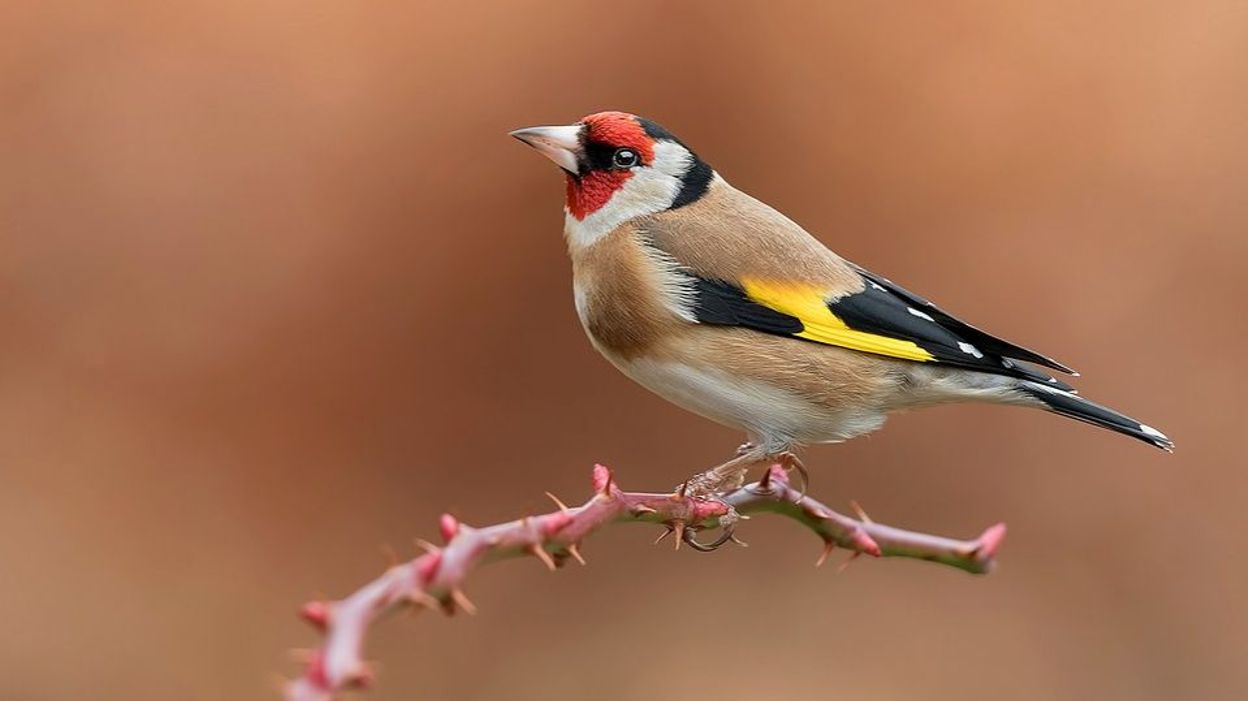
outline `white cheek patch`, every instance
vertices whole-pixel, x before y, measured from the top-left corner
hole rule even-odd
[[[587,325],[588,315],[588,298],[584,287],[574,283],[574,301],[575,307],[578,317],[583,325]]]
[[[575,247],[587,247],[628,220],[662,211],[670,207],[681,190],[682,184],[681,178],[693,164],[693,157],[683,146],[671,141],[658,141],[654,147],[654,160],[651,165],[635,169],[632,176],[611,197],[601,208],[578,220],[565,210],[565,232],[570,244]]]

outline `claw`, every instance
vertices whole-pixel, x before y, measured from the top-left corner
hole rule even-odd
[[[731,525],[723,528],[721,535],[714,541],[710,543],[702,543],[696,540],[696,531],[693,529],[684,529],[681,535],[681,539],[692,548],[699,552],[712,552],[718,549],[727,542],[732,541],[744,546],[745,544],[735,538],[733,534],[734,529]]]
[[[778,457],[783,465],[790,470],[796,470],[801,478],[802,483],[797,502],[801,502],[806,496],[810,480],[808,471],[797,455],[791,452],[787,452]]]

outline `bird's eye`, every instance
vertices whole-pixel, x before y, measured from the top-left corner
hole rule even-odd
[[[612,161],[614,167],[621,169],[631,168],[637,165],[639,161],[639,156],[634,150],[626,148],[621,148],[614,152]]]

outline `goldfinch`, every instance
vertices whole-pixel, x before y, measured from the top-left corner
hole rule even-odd
[[[694,478],[694,490],[707,494],[739,485],[748,467],[774,459],[801,468],[792,451],[805,444],[839,442],[879,429],[889,412],[952,402],[983,402],[1039,408],[1122,433],[1170,452],[1174,445],[1161,431],[1078,396],[1073,388],[1037,368],[1077,374],[1055,360],[981,331],[893,282],[842,259],[784,215],[734,187],[674,135],[652,121],[622,112],[601,112],[570,125],[527,128],[510,133],[559,165],[566,172],[565,235],[573,267],[575,308],[593,346],[624,374],[662,397],[694,413],[745,432],[748,440],[735,458]]]

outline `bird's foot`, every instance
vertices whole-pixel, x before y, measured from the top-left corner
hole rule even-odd
[[[721,531],[720,535],[713,541],[706,543],[697,540],[697,533],[705,528],[694,525],[684,527],[679,534],[682,541],[698,552],[713,552],[729,542],[746,547],[745,543],[735,537],[734,533],[737,522],[743,518],[731,505],[724,504],[728,512],[719,518],[717,526]]]
[[[739,448],[735,457],[724,463],[695,475],[676,488],[676,497],[707,500],[724,504],[727,514],[719,519],[716,527],[721,528],[721,533],[713,542],[703,543],[696,540],[696,533],[706,528],[695,525],[683,525],[664,534],[665,536],[674,531],[680,540],[699,552],[710,552],[731,541],[744,546],[733,534],[736,523],[743,518],[729,505],[723,502],[721,496],[742,487],[749,468],[766,461],[764,457],[752,443],[746,443]]]
[[[684,496],[695,498],[713,498],[717,495],[730,492],[740,487],[744,482],[745,468],[741,469],[738,474],[735,470],[731,473],[718,472],[719,468],[713,468],[695,475],[677,487],[677,492]]]
[[[809,484],[809,472],[796,454],[790,451],[786,451],[776,456],[776,462],[789,473],[796,471],[801,478],[802,482],[799,494],[798,501],[801,501],[806,495]]]

